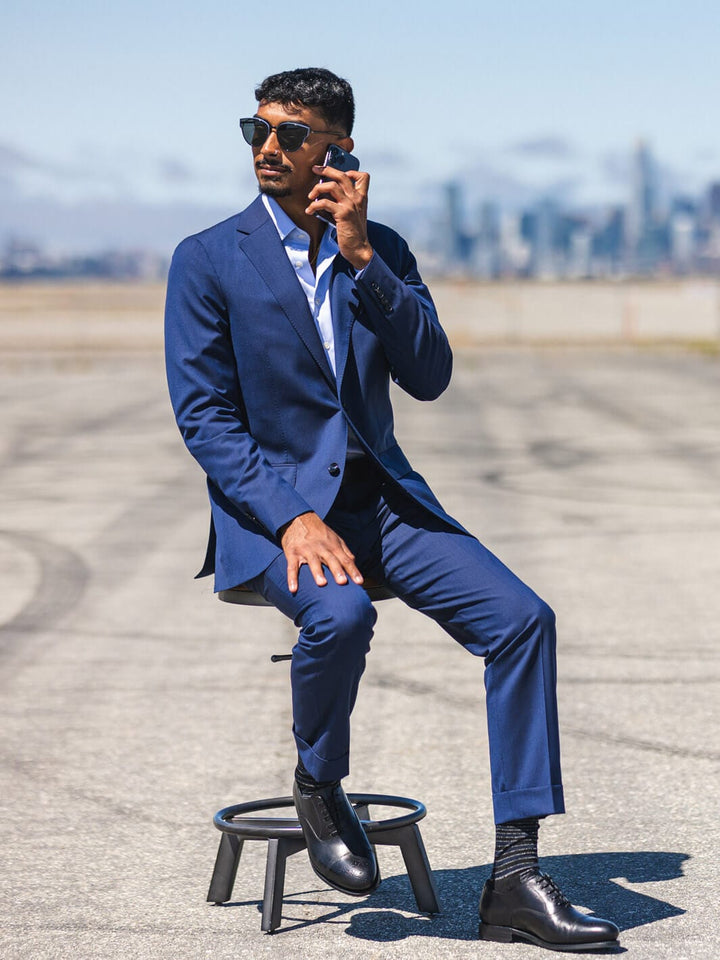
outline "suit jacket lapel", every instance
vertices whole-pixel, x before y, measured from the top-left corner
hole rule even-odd
[[[298,335],[317,363],[326,378],[335,390],[336,382],[320,340],[319,334],[300,283],[289,261],[277,231],[259,196],[253,204],[240,214],[238,226],[240,248],[256,269],[281,307]]]

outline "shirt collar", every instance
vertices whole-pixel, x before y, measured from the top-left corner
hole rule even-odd
[[[281,239],[284,242],[290,234],[295,231],[307,237],[307,233],[297,226],[277,202],[274,198],[270,197],[266,194],[261,194],[261,198],[264,205],[276,228]],[[336,244],[337,231],[334,226],[329,224],[323,235],[323,243],[329,240]]]
[[[262,201],[276,228],[283,242],[289,234],[297,229],[297,226],[285,212],[275,199],[264,194],[261,194]]]

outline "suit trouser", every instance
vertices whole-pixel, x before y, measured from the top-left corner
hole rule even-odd
[[[557,717],[554,614],[550,608],[476,539],[453,528],[416,503],[395,484],[383,482],[367,461],[349,461],[343,485],[326,521],[347,543],[364,575],[385,582],[405,603],[431,617],[471,653],[484,658],[491,777],[495,822],[564,812]],[[376,619],[375,610],[363,588],[351,582],[339,586],[328,573],[328,585],[318,588],[306,564],[300,568],[298,592],[293,596],[287,588],[285,556],[281,555],[252,584],[301,630],[292,657],[291,678],[295,740],[304,766],[318,781],[346,777],[349,767],[350,719]]]

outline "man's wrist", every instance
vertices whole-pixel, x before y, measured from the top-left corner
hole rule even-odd
[[[348,260],[356,271],[360,272],[366,268],[372,259],[374,252],[373,248],[368,242]]]
[[[289,528],[299,517],[304,516],[312,512],[310,509],[299,513],[283,524],[278,529],[276,533],[276,538],[279,543],[281,543],[282,539]]]

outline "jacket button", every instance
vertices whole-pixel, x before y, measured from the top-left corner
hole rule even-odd
[[[339,465],[333,461],[328,467],[328,472],[332,477],[336,477],[340,475],[341,471]]]

